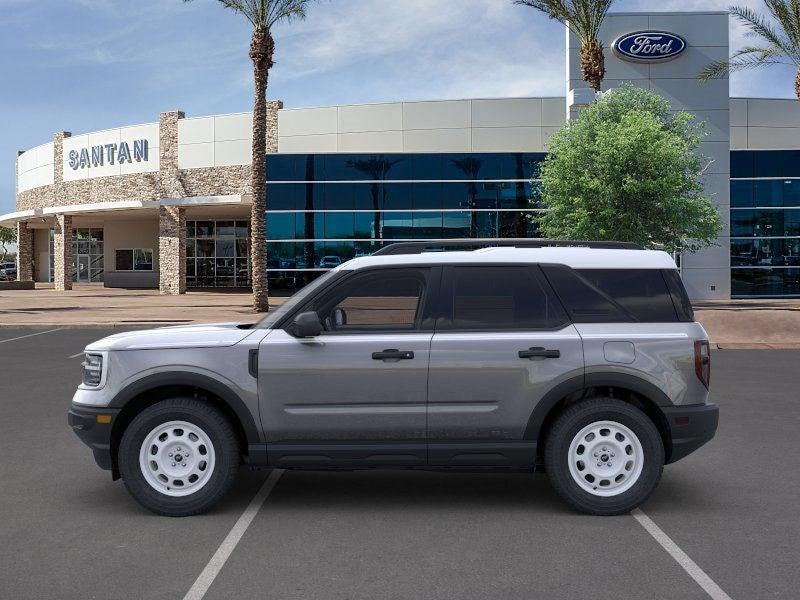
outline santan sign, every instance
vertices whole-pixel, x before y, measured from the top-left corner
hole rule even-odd
[[[109,165],[148,161],[148,139],[137,139],[130,143],[123,141],[118,144],[114,143],[93,146],[89,148],[83,148],[79,150],[71,150],[68,154],[68,164],[73,170]]]
[[[613,42],[613,50],[619,57],[629,61],[644,62],[653,62],[671,60],[683,53],[687,45],[685,40],[678,35],[666,32],[650,31],[642,31],[622,35]]]

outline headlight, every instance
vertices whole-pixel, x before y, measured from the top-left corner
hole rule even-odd
[[[82,364],[83,372],[83,384],[92,387],[98,387],[101,383],[102,379],[103,361],[103,356],[99,354],[86,353],[84,361]]]

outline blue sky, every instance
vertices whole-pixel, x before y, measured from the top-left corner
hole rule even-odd
[[[155,121],[162,110],[182,109],[188,116],[243,111],[251,109],[252,74],[247,54],[249,32],[246,20],[212,0],[195,0],[187,5],[179,0],[0,0],[0,191],[0,214],[14,210],[14,167],[16,151],[50,141],[55,131],[66,129],[76,134],[110,127]],[[564,95],[564,27],[529,8],[515,6],[508,0],[321,0],[310,7],[308,20],[277,29],[276,65],[271,73],[269,97],[282,99],[288,107],[410,99],[544,95]],[[779,67],[735,76],[731,84],[733,95],[792,97],[792,69]],[[666,0],[658,3],[659,10],[723,10],[728,1]],[[653,2],[626,0],[617,2],[613,10],[650,10]],[[742,43],[741,31],[735,29],[731,39],[734,47]]]

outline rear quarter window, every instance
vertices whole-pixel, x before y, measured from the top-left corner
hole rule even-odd
[[[547,266],[542,268],[574,321],[578,323],[619,322],[675,322],[679,320],[672,294],[661,270],[653,269],[584,269],[574,270],[567,267]]]
[[[651,269],[582,269],[577,272],[594,286],[602,291],[622,307],[638,322],[676,322],[677,317],[672,298],[661,270]]]

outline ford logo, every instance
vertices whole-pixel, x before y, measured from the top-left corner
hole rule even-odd
[[[673,59],[683,53],[687,45],[685,40],[678,35],[666,32],[650,31],[642,31],[622,35],[613,42],[613,51],[623,59],[631,61],[650,62],[663,61]]]

